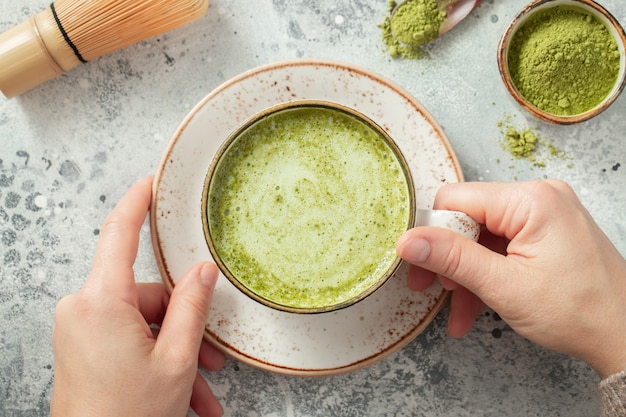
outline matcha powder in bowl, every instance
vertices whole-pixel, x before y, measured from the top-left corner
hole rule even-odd
[[[561,123],[574,123],[589,119],[605,109],[622,92],[624,81],[624,31],[605,10],[590,0],[572,1],[553,1],[540,0],[534,2],[517,16],[502,39],[499,56],[500,70],[507,86],[517,100],[537,116],[546,120]]]

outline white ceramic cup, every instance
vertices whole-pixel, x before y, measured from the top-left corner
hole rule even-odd
[[[465,213],[458,211],[423,209],[417,209],[415,226],[432,226],[446,228],[477,242],[480,232],[480,226],[478,222]]]

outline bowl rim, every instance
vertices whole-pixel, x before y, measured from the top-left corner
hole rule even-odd
[[[617,19],[605,8],[594,0],[533,0],[519,11],[509,24],[500,39],[497,52],[498,69],[506,88],[515,101],[533,115],[546,122],[565,125],[574,124],[586,121],[605,111],[619,96],[626,86],[626,33]],[[616,82],[609,94],[596,106],[582,113],[574,115],[559,115],[547,112],[530,103],[519,91],[511,79],[508,64],[508,50],[511,40],[519,27],[535,12],[560,5],[569,5],[581,8],[592,13],[604,23],[605,23],[617,42],[620,53],[620,68]]]
[[[407,230],[414,225],[416,216],[416,200],[413,177],[403,152],[386,130],[373,120],[356,109],[330,100],[314,99],[299,99],[276,104],[268,107],[252,115],[245,120],[228,135],[220,145],[207,170],[203,184],[201,208],[201,217],[205,242],[215,262],[222,273],[237,289],[252,299],[270,308],[288,313],[313,314],[332,312],[349,307],[371,295],[385,283],[397,270],[403,261],[396,254],[393,261],[379,276],[374,278],[374,282],[357,295],[334,304],[311,307],[302,307],[284,304],[270,299],[250,289],[235,276],[221,258],[213,242],[208,216],[209,204],[209,196],[212,180],[222,158],[228,150],[244,132],[263,119],[288,110],[307,108],[322,108],[341,112],[356,119],[377,133],[380,138],[390,147],[402,168],[409,196],[409,216],[407,224]]]

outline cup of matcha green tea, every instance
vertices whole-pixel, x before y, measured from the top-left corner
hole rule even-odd
[[[511,22],[501,38],[498,50],[498,68],[505,86],[515,100],[533,115],[545,121],[557,124],[572,124],[589,120],[607,109],[618,97],[626,85],[626,35],[622,26],[609,11],[593,0],[534,0],[522,9]]]
[[[402,262],[395,253],[395,243],[404,232],[418,224],[445,227],[477,240],[479,225],[464,213],[439,210],[418,210],[415,198],[415,183],[402,152],[385,130],[369,118],[353,109],[340,104],[316,100],[299,100],[273,106],[249,118],[225,140],[212,161],[205,179],[201,206],[205,239],[212,256],[227,279],[249,297],[269,307],[292,313],[324,313],[348,307],[370,295],[392,276]]]

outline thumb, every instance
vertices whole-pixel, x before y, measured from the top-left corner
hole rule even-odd
[[[183,361],[197,358],[215,285],[217,280],[218,272],[216,265],[207,262],[196,265],[185,274],[176,285],[171,295],[166,314],[157,339],[157,347],[161,348],[166,354],[174,356],[174,361],[179,360]]]
[[[471,291],[488,304],[497,297],[500,280],[512,274],[506,273],[507,267],[506,257],[489,249],[474,241],[444,228],[434,227],[416,227],[406,232],[398,241],[396,248],[398,256],[412,264],[452,280]]]

